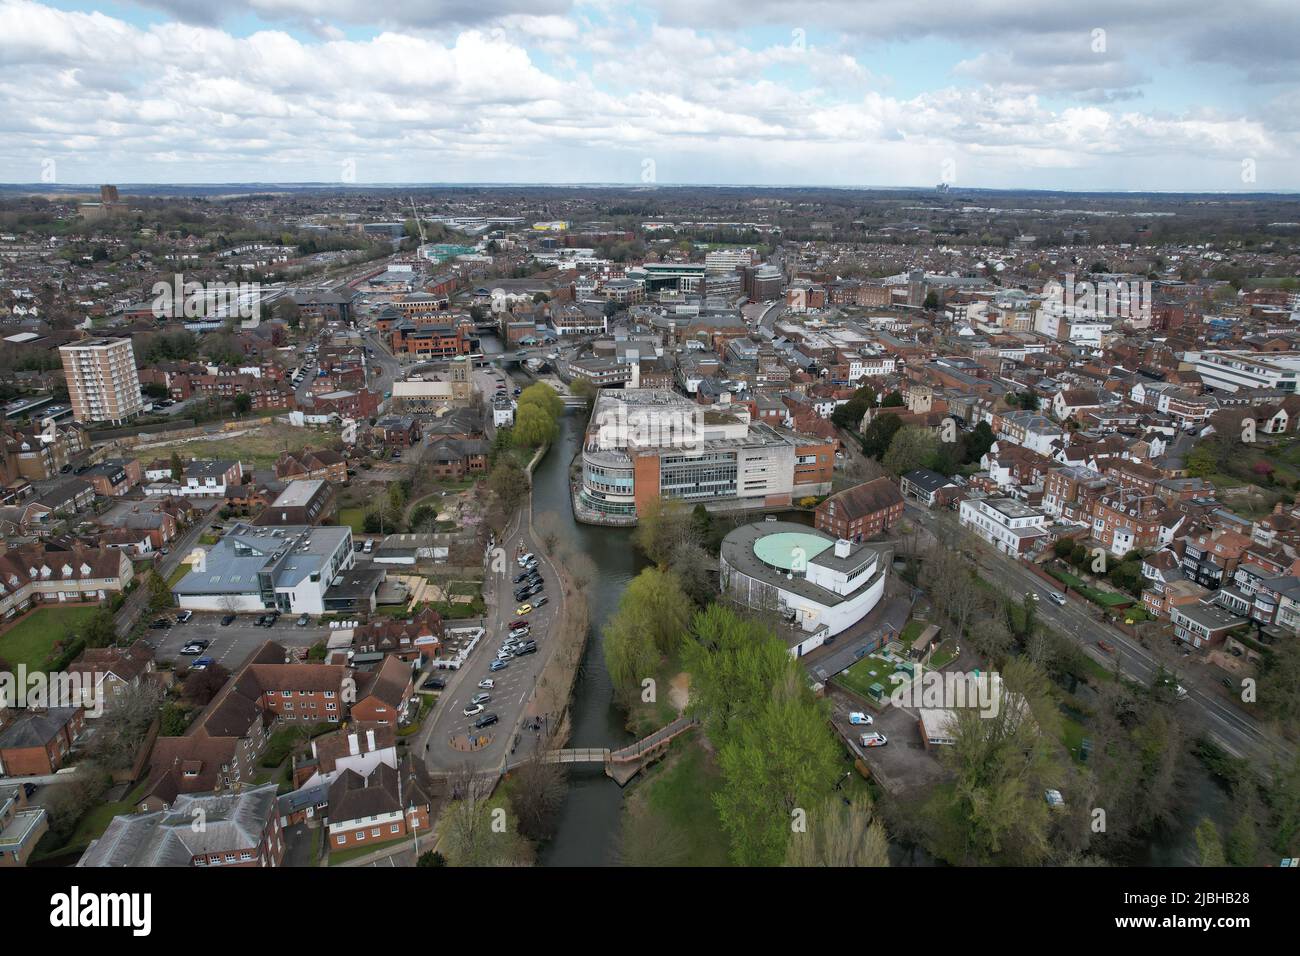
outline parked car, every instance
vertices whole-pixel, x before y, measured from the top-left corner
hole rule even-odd
[[[530,576],[530,572],[524,571],[514,577],[513,583],[518,584],[522,582]]]
[[[176,619],[178,623],[183,624],[188,623],[193,616],[193,612],[187,609],[179,612]]]
[[[865,733],[860,736],[860,742],[863,747],[877,747],[886,745],[888,743],[886,736],[878,732]]]
[[[481,729],[494,724],[498,722],[499,718],[497,714],[493,713],[482,714],[480,718],[474,722],[475,729]]]
[[[520,567],[525,567],[530,561],[535,559],[535,556],[531,553],[525,553],[518,558],[518,563]]]
[[[521,619],[512,620],[510,627],[513,629],[524,628],[529,628],[530,626],[529,622]]]
[[[211,657],[201,657],[192,662],[190,669],[193,670],[204,670],[213,665],[215,662]]]
[[[172,627],[172,622],[164,619],[160,619],[153,622],[148,626],[152,629],[166,629]]]
[[[482,704],[470,703],[463,711],[463,716],[470,717],[483,713],[485,709]]]
[[[851,712],[849,716],[849,723],[855,725],[872,725],[874,721],[872,716],[861,712]]]
[[[544,590],[544,584],[538,583],[531,586],[525,596],[531,596],[539,594]]]
[[[296,621],[296,625],[300,627],[306,627],[310,622],[310,616],[306,613],[302,613]]]
[[[514,629],[509,632],[509,637],[513,639],[521,638],[526,636],[531,633],[529,628],[517,628],[519,629]]]
[[[508,665],[507,661],[497,659],[491,662],[488,669],[493,672],[499,671],[506,668]]]
[[[535,607],[540,607],[545,605],[549,603],[549,599],[546,595],[542,595],[533,602]]]
[[[516,609],[515,613],[519,615],[525,615],[530,613],[533,609],[532,604],[523,604]]]
[[[206,648],[206,647],[200,644],[186,644],[180,651],[181,654],[187,656],[197,656],[202,654]]]
[[[494,680],[490,678],[485,678],[479,682],[477,686],[484,689],[494,689]]]
[[[436,677],[430,677],[421,684],[421,689],[428,690],[441,690],[445,689],[446,684],[443,679]]]
[[[470,703],[473,705],[485,704],[486,702],[490,701],[491,697],[489,693],[483,692],[472,697]]]
[[[510,659],[513,655],[511,650],[503,648],[504,649],[499,650],[496,656],[497,660],[505,661]]]
[[[222,618],[220,622],[221,626],[228,626],[233,623],[236,619],[236,614],[227,614]]]
[[[522,656],[534,653],[537,651],[537,646],[535,642],[529,641],[524,644],[515,652],[515,656]]]

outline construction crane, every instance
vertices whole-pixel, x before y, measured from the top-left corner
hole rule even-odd
[[[416,208],[413,197],[410,197],[410,201],[420,239],[421,245],[425,245],[427,241],[420,217]]]

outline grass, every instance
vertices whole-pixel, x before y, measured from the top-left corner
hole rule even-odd
[[[71,636],[83,627],[98,610],[98,606],[89,604],[72,606],[49,606],[34,609],[11,628],[0,635],[0,658],[15,667],[22,663],[30,670],[39,669],[51,654],[55,642]]]
[[[364,844],[350,846],[347,850],[330,850],[329,865],[333,867],[384,849],[392,849],[402,844],[410,845],[412,841],[409,836],[402,836],[395,839],[384,841],[372,841],[368,838]]]
[[[168,579],[168,584],[169,588],[173,588],[188,574],[191,569],[189,564],[181,562],[173,572]]]
[[[1135,599],[1128,595],[1104,591],[1087,585],[1082,579],[1070,572],[1054,565],[1049,565],[1044,569],[1047,573],[1061,581],[1075,591],[1094,603],[1106,607],[1118,607],[1133,604]]]
[[[894,665],[883,658],[875,655],[870,655],[861,659],[836,676],[835,680],[847,688],[867,700],[872,700],[869,691],[870,686],[877,683],[882,686],[886,701],[896,686],[890,679],[895,670]]]
[[[953,640],[949,639],[942,642],[933,654],[928,666],[933,669],[939,669],[945,666],[957,657],[957,645]]]
[[[364,525],[365,509],[362,507],[339,508],[337,519],[340,526],[350,526],[355,534],[359,534],[364,533]]]
[[[257,468],[264,468],[272,466],[283,451],[297,452],[308,447],[323,447],[328,439],[316,430],[276,424],[256,427],[244,434],[224,438],[220,436],[146,447],[148,458],[169,459],[174,450],[185,460],[192,458],[215,458],[238,459]]]
[[[675,742],[668,758],[650,771],[638,787],[631,805],[625,812],[635,814],[651,813],[658,825],[679,837],[685,853],[678,865],[700,867],[729,866],[729,843],[713,798],[722,785],[721,772],[696,735]]]

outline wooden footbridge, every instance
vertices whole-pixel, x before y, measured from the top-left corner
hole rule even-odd
[[[646,766],[658,759],[665,753],[672,740],[697,726],[698,722],[695,718],[680,717],[664,727],[626,747],[615,750],[604,748],[571,748],[548,751],[541,757],[545,762],[560,764],[602,764],[606,774],[623,786]],[[519,766],[526,760],[518,760],[509,769]]]

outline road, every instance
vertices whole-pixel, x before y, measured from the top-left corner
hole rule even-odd
[[[425,749],[427,767],[432,772],[452,773],[468,767],[477,774],[498,770],[512,751],[512,745],[522,723],[526,704],[552,651],[550,628],[558,617],[562,586],[555,569],[529,531],[527,504],[506,529],[502,546],[507,558],[505,574],[489,572],[483,590],[488,609],[485,619],[486,634],[459,672],[438,672],[449,680],[415,745],[416,750]],[[514,559],[520,545],[537,556],[549,603],[526,616],[532,627],[531,638],[539,644],[537,653],[510,660],[506,668],[493,673],[488,668],[506,636],[507,624],[516,618],[513,580],[520,570]],[[466,733],[475,719],[462,714],[472,696],[481,692],[478,683],[490,677],[496,686],[486,691],[492,696],[484,711],[498,714],[500,721],[488,730],[494,734],[493,741],[479,751],[469,752],[454,750],[448,742],[453,736]],[[522,730],[522,745],[526,745],[533,731]]]
[[[1287,760],[1292,749],[1264,731],[1256,720],[1228,702],[1196,675],[1194,656],[1182,657],[1172,649],[1168,656],[1153,652],[1136,640],[1098,619],[1091,605],[1071,596],[1063,607],[1049,600],[1039,600],[1037,615],[1062,634],[1074,639],[1088,655],[1109,670],[1118,665],[1122,674],[1145,686],[1151,686],[1161,667],[1175,676],[1188,692],[1188,699],[1180,703],[1196,724],[1230,752],[1240,757]],[[1043,580],[1011,558],[986,546],[977,563],[983,576],[1013,598],[1031,592],[1045,596],[1051,590]],[[930,511],[907,502],[908,519],[917,521],[939,541],[957,541],[961,532],[956,514],[945,510]],[[1104,639],[1117,649],[1113,656],[1099,649],[1097,640]]]
[[[160,557],[156,562],[154,570],[166,580],[189,554],[213,520],[224,502],[219,500],[213,503],[205,514],[201,517],[181,536],[168,544],[169,553]],[[127,598],[115,616],[115,627],[119,638],[126,637],[147,605],[149,596],[147,585],[142,581]]]

